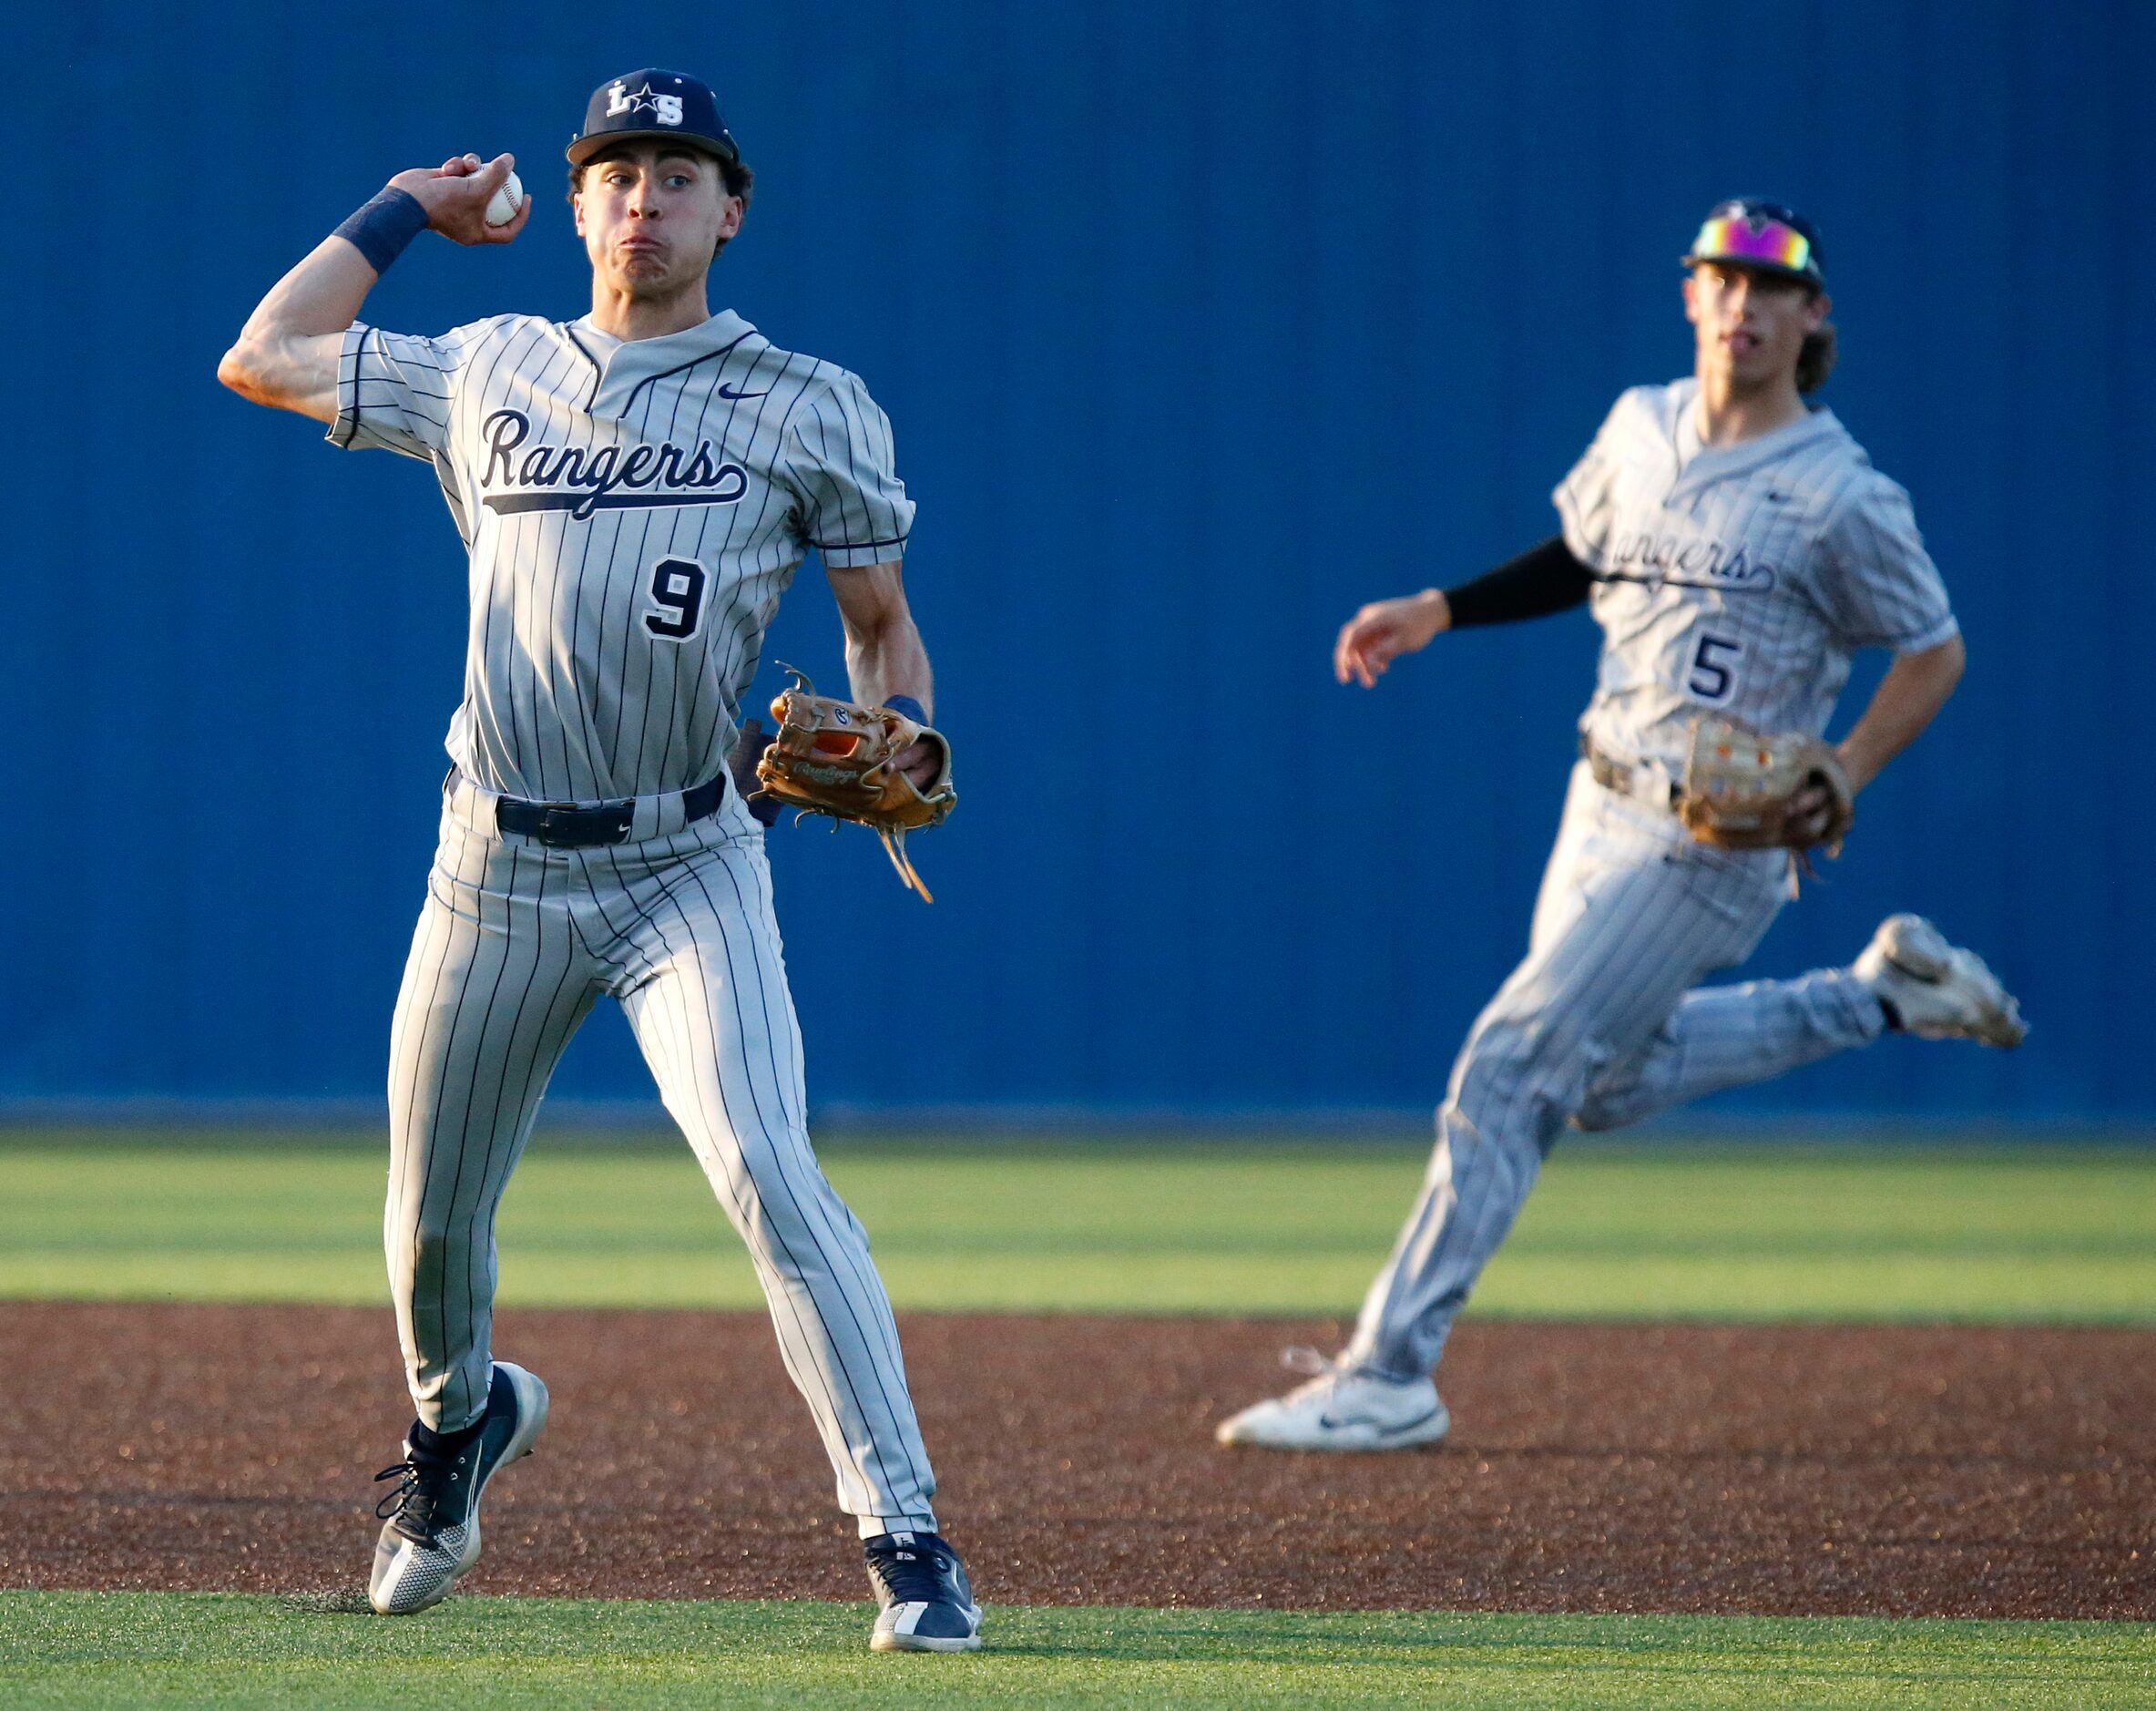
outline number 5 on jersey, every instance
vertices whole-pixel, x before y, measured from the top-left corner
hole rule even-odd
[[[659,610],[646,613],[644,623],[652,635],[673,640],[686,640],[695,635],[701,617],[708,579],[704,568],[695,560],[670,557],[659,560],[653,569],[649,593]]]
[[[1704,702],[1720,702],[1728,699],[1733,688],[1735,665],[1744,649],[1740,641],[1703,633],[1698,640],[1688,680],[1689,690]]]

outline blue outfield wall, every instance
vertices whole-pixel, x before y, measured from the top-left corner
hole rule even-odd
[[[441,733],[458,692],[463,566],[429,473],[385,455],[347,456],[216,387],[215,361],[263,288],[394,169],[466,149],[517,151],[540,207],[513,250],[469,253],[425,238],[378,291],[369,318],[423,332],[506,309],[580,313],[588,286],[559,192],[559,149],[600,77],[653,61],[711,77],[760,176],[751,217],[714,291],[780,342],[854,367],[889,409],[920,517],[908,575],[958,755],[964,806],[917,848],[935,907],[902,894],[871,837],[787,829],[771,839],[815,1099],[857,1109],[1007,1106],[1210,1113],[1415,1107],[1435,1100],[1465,1024],[1520,950],[1594,650],[1583,616],[1448,640],[1367,695],[1330,682],[1330,637],[1363,599],[1461,578],[1551,531],[1548,494],[1621,386],[1689,366],[1673,258],[1718,195],[1757,190],[1814,210],[1826,231],[1844,360],[1827,397],[1914,498],[1968,635],[1970,675],[1936,729],[1868,797],[1847,857],[1768,937],[1757,973],[1845,960],[1888,909],[1919,907],[1983,950],[2021,992],[2037,1031],[2017,1056],[1895,1043],[1722,1102],[1723,1110],[2127,1123],[2156,1117],[2141,1048],[2156,945],[2149,898],[2151,582],[2138,511],[2156,449],[2156,360],[2133,308],[2156,268],[2156,132],[2145,112],[2156,10],[2127,0],[1293,5],[1157,0],[500,8],[87,4],[9,10],[0,40],[45,133],[24,138],[0,290],[22,344],[5,448],[13,497],[0,663],[15,834],[0,847],[17,976],[0,997],[0,1101],[365,1101],[378,1096],[390,1008],[432,839]],[[576,1046],[557,1091],[589,1099],[641,1097],[649,1082],[610,1011]],[[840,677],[836,617],[812,564],[765,651]]]

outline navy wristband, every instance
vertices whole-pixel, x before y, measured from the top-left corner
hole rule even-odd
[[[401,189],[388,188],[374,197],[341,224],[332,235],[344,238],[357,249],[378,273],[384,273],[414,238],[428,226],[428,215],[418,200]]]
[[[917,724],[926,727],[930,722],[922,705],[915,698],[903,694],[888,696],[883,705],[896,712]]]

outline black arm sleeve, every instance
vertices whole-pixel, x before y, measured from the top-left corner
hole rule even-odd
[[[1571,553],[1561,536],[1554,536],[1494,569],[1458,587],[1445,590],[1453,630],[1527,620],[1568,610],[1586,602],[1594,581],[1590,569]]]

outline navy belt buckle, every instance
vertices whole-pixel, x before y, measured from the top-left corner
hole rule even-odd
[[[543,803],[504,796],[496,799],[496,822],[500,830],[525,836],[554,848],[575,848],[623,844],[633,835],[637,799],[619,799],[584,808],[569,803]],[[710,780],[681,794],[684,824],[693,824],[714,814],[724,800],[727,774],[722,772]]]
[[[549,847],[582,847],[620,844],[628,839],[633,823],[634,802],[608,803],[594,808],[579,808],[567,804],[529,804],[536,810],[529,835]]]

